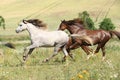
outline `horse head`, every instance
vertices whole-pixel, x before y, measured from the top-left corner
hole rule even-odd
[[[27,20],[22,20],[22,22],[20,22],[16,30],[16,34],[17,33],[21,32],[27,29],[27,22],[28,24]]]
[[[36,19],[31,19],[27,20],[24,20],[21,22],[16,30],[17,34],[18,33],[27,29],[27,27],[31,25],[36,27],[40,29],[44,29],[43,30],[47,28],[46,24],[41,21],[42,20]],[[29,24],[29,25],[28,26],[28,24]]]
[[[67,27],[67,21],[63,20],[61,20],[61,23],[58,29],[59,30],[63,30],[67,29],[68,25]]]

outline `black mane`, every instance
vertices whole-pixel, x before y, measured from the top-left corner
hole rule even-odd
[[[63,20],[62,22],[70,26],[73,25],[77,26],[84,29],[85,28],[82,20],[78,18],[75,19],[67,21]]]
[[[79,18],[75,18],[77,19],[70,20],[66,22],[70,25],[73,25],[77,23],[81,24],[82,25],[83,25],[83,21]]]
[[[37,27],[46,27],[46,25],[47,24],[43,23],[44,22],[38,19],[30,19],[26,21],[32,24]]]

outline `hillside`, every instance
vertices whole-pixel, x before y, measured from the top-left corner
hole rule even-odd
[[[78,16],[78,13],[87,10],[91,15],[91,16],[95,22],[95,18],[101,13],[98,19],[99,20],[98,23],[103,19],[110,6],[111,6],[114,1],[115,0],[90,0],[92,1],[86,0],[51,0],[53,1],[47,0],[14,0],[5,0],[0,3],[0,15],[2,15],[6,20],[6,26],[8,30],[8,32],[14,31],[17,26],[17,25],[20,21],[20,20],[24,19],[29,16],[30,17],[26,19],[34,18],[38,18],[42,20],[48,24],[50,30],[56,30],[59,25],[61,20],[65,19],[67,20],[75,18]],[[110,13],[109,11],[108,17],[112,18],[112,20],[119,29],[120,22],[119,24],[120,14],[119,16],[120,10],[120,1],[118,0],[116,0],[116,1],[112,7],[110,9]],[[3,32],[0,34],[4,34],[4,30]]]

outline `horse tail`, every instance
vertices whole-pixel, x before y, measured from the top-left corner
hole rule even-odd
[[[119,39],[120,41],[120,32],[116,31],[109,31],[111,35],[111,36],[116,35]]]
[[[69,35],[74,38],[77,37],[82,40],[89,44],[93,45],[93,42],[91,38],[87,36],[83,36],[76,34],[71,34],[73,35]]]

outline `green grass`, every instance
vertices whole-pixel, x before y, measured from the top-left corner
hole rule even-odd
[[[108,0],[58,0],[60,1],[54,0],[4,0],[0,2],[0,15],[4,17],[6,21],[6,30],[0,29],[0,41],[5,42],[10,42],[14,44],[16,48],[14,51],[14,49],[10,49],[4,46],[0,45],[1,50],[0,51],[1,53],[3,50],[4,56],[0,56],[0,80],[119,80],[120,78],[120,65],[119,61],[120,61],[119,55],[120,49],[119,40],[113,39],[108,42],[106,46],[106,61],[102,61],[102,56],[101,51],[95,56],[86,61],[87,56],[83,50],[79,49],[72,51],[73,55],[74,53],[75,60],[76,61],[74,61],[69,58],[68,57],[68,62],[66,62],[62,63],[62,61],[63,53],[61,52],[55,57],[47,63],[42,63],[42,59],[43,60],[50,56],[53,52],[53,48],[40,48],[36,49],[28,59],[27,63],[26,61],[26,66],[21,66],[21,62],[24,48],[30,44],[29,37],[27,32],[25,32],[18,34],[15,33],[15,29],[17,28],[19,22],[26,17],[36,12],[39,12],[34,15],[33,15],[29,18],[38,18],[48,24],[48,29],[51,30],[55,30],[59,27],[60,21],[65,19],[68,20],[78,17],[78,13],[87,10],[90,14],[94,21],[96,17],[99,13],[99,9],[100,11],[103,7],[103,13],[106,13],[106,11],[113,0],[109,0],[108,4],[104,5]],[[113,7],[110,10],[108,17],[110,17],[116,26],[116,30],[119,30],[120,10],[119,11],[120,5],[120,1],[118,0],[117,0]],[[48,9],[44,10],[47,6],[56,1],[58,1],[54,4],[58,3],[57,5],[52,8],[49,7]],[[100,15],[99,19],[95,26],[99,25],[98,24],[104,17],[103,15]],[[26,41],[23,43],[21,42]],[[95,47],[91,47],[94,48],[95,50]],[[66,64],[69,63],[68,65]]]
[[[73,80],[119,80],[120,78],[120,69],[119,71],[120,66],[119,62],[120,58],[119,59],[120,53],[119,55],[120,49],[120,45],[115,45],[111,46],[112,44],[119,43],[119,42],[115,40],[111,40],[106,46],[106,60],[104,61],[102,61],[102,56],[101,51],[95,56],[91,57],[87,62],[86,57],[87,57],[85,53],[80,49],[79,49],[72,51],[73,55],[74,55],[75,61],[74,61],[68,57],[68,61],[63,63],[62,62],[63,53],[62,52],[52,59],[47,63],[42,63],[42,59],[43,60],[52,54],[53,50],[53,48],[40,48],[36,49],[28,59],[25,66],[21,66],[21,64],[20,60],[22,60],[23,51],[24,47],[28,45],[29,44],[26,44],[16,45],[16,49],[14,50],[1,46],[3,48],[4,52],[5,53],[3,58],[0,58],[1,59],[0,68],[0,79],[3,80],[72,80],[72,78],[74,78]],[[82,75],[83,77],[81,78],[78,76]],[[86,73],[84,72],[85,70],[86,72]]]

